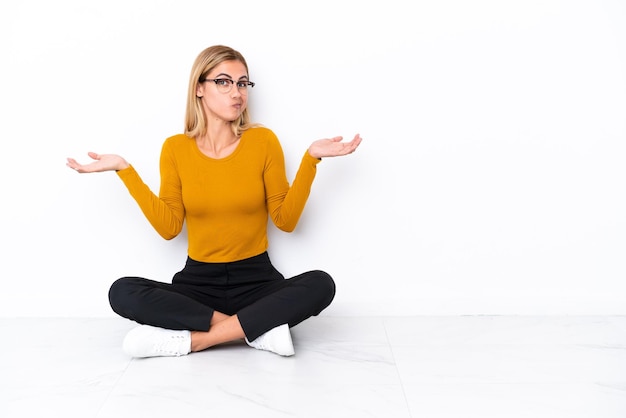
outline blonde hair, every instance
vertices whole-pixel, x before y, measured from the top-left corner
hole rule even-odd
[[[189,82],[185,120],[185,134],[190,137],[196,138],[206,133],[207,127],[207,120],[202,107],[201,98],[197,97],[197,88],[200,81],[207,77],[210,72],[218,65],[225,61],[239,61],[245,66],[246,72],[249,72],[247,64],[242,54],[232,48],[221,45],[216,45],[207,48],[200,53],[193,64],[190,76]],[[255,125],[250,122],[250,118],[247,107],[238,118],[231,122],[231,127],[235,135],[239,136],[247,129]]]

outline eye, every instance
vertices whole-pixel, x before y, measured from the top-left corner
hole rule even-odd
[[[250,84],[250,82],[246,81],[241,81],[237,82],[237,87],[240,88],[247,88]]]
[[[216,79],[215,82],[218,86],[221,86],[226,87],[232,84],[233,82],[232,80],[228,79]]]

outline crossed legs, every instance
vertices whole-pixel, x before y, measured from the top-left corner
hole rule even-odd
[[[211,320],[211,325],[209,331],[191,331],[191,351],[194,352],[202,351],[213,346],[224,343],[245,338],[243,329],[236,314],[231,316],[215,311]]]
[[[293,355],[293,348],[289,328],[312,316],[317,315],[331,303],[335,290],[333,278],[321,271],[311,271],[287,280],[281,276],[259,281],[246,282],[224,294],[224,286],[208,286],[203,282],[199,285],[193,281],[196,276],[190,275],[176,277],[172,284],[159,282],[137,277],[126,277],[115,281],[108,292],[112,309],[121,316],[143,324],[128,334],[124,346],[126,351],[137,357],[147,357],[161,355],[185,355],[191,352],[202,351],[220,344],[243,339],[252,347],[273,352],[282,355]],[[257,275],[254,271],[248,276],[256,280]]]

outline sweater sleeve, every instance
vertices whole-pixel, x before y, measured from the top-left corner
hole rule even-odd
[[[138,204],[144,215],[159,235],[168,240],[174,238],[181,232],[184,219],[184,210],[180,183],[174,162],[164,146],[161,156],[160,165],[161,181],[160,196],[155,195],[143,181],[132,165],[125,169],[116,172]]]
[[[267,165],[265,175],[266,195],[268,211],[273,222],[278,228],[286,232],[293,232],[299,220],[309,196],[313,181],[316,174],[317,164],[322,160],[312,157],[307,151],[302,158],[300,165],[293,182],[290,187],[286,177],[284,155],[278,139],[271,143],[268,155],[270,160]]]

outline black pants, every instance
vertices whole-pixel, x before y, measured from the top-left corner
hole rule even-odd
[[[230,315],[237,314],[247,339],[251,341],[271,329],[285,323],[292,327],[312,316],[317,315],[331,303],[335,294],[335,283],[327,273],[318,270],[310,271],[288,279],[275,269],[265,251],[260,255],[236,262],[222,263],[203,263],[188,258],[182,271],[175,274],[171,284],[137,277],[125,277],[114,281],[109,292],[109,300],[112,308],[117,314],[140,323],[170,329],[208,331],[214,311]]]

